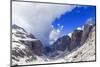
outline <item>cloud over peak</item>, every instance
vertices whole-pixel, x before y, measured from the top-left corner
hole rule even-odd
[[[19,26],[24,28],[29,32],[33,34],[44,43],[49,41],[49,35],[52,31],[54,32],[55,30],[52,30],[52,29],[51,25],[53,21],[57,18],[59,19],[61,16],[67,12],[69,12],[73,10],[76,6],[74,5],[67,5],[53,4],[39,3],[35,3],[19,2],[13,2],[12,5],[12,21],[13,19],[12,23],[15,24],[19,25]],[[57,31],[59,32],[59,28]]]

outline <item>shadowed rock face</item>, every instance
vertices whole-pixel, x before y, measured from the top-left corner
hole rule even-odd
[[[96,47],[95,41],[96,43],[95,36],[96,32],[95,29],[95,25],[91,30],[88,36],[88,37],[83,45],[79,48],[73,52],[66,56],[65,55],[66,62],[74,62],[87,61],[95,61],[96,59],[96,55],[95,57],[96,54],[95,49],[96,51],[95,47]]]
[[[93,27],[93,24],[89,23],[88,23],[84,25],[84,29],[82,30],[77,30],[77,29],[73,31],[72,36],[70,37],[66,35],[62,37],[61,37],[55,42],[53,44],[51,47],[53,48],[51,48],[52,50],[53,51],[56,53],[54,55],[59,51],[60,51],[64,52],[65,50],[65,49],[70,52],[71,51],[82,46],[84,44],[88,37],[90,32]],[[59,54],[58,53],[58,55],[59,55]]]
[[[24,62],[29,62],[37,58],[35,57],[38,56],[42,56],[43,46],[41,42],[39,42],[41,41],[37,39],[34,37],[35,36],[31,34],[26,32],[24,29],[16,25],[12,25],[12,57],[13,61],[20,62],[21,57],[22,58],[26,61]]]
[[[79,46],[80,46],[80,44],[82,36],[83,31],[81,30],[74,30],[73,34],[72,32],[71,43],[69,47],[69,50],[71,50]]]
[[[36,36],[31,35],[33,34],[28,34],[24,29],[16,25],[13,25],[12,28],[16,30],[17,29],[23,30],[22,31],[18,31],[18,30],[17,31],[15,35],[17,36],[15,37],[21,38],[23,38],[19,40],[20,42],[26,46],[31,50],[32,50],[33,53],[40,56],[41,54],[42,56],[43,46],[42,44],[39,39],[38,41],[35,37]],[[31,39],[35,39],[33,40],[35,41],[31,40]],[[30,38],[30,40],[28,40],[29,38]],[[24,32],[24,33],[23,34],[23,32]],[[26,38],[25,39],[25,37],[26,37]],[[23,39],[24,39],[24,40],[23,41]]]
[[[36,38],[35,37],[33,34],[28,33],[22,28],[16,25],[13,25],[12,28],[12,59],[17,62],[20,62],[20,58],[24,58],[26,63],[29,62],[30,62],[37,59],[37,57],[41,57],[41,56],[43,57],[44,56],[50,59],[54,59],[52,60],[57,59],[63,57],[74,51],[74,49],[77,49],[75,48],[79,49],[79,47],[81,47],[85,42],[86,44],[86,41],[88,38],[92,28],[93,28],[93,25],[88,23],[84,25],[84,29],[82,30],[74,30],[71,37],[70,37],[67,35],[61,37],[56,40],[53,44],[48,46],[44,48],[41,42]],[[76,57],[75,55],[74,58]]]
[[[20,42],[21,42],[29,47],[30,50],[35,54],[39,56],[41,56],[43,52],[43,46],[41,42],[39,41],[41,40],[33,41],[26,41],[20,40]]]
[[[56,42],[55,42],[51,45],[49,51],[50,49],[49,53],[51,50],[50,56],[54,58],[55,57],[62,56],[64,56],[60,54],[64,54],[64,52],[68,53],[78,49],[80,47],[84,44],[89,36],[89,32],[90,34],[92,27],[93,29],[93,24],[91,23],[87,23],[84,25],[84,29],[79,30],[79,29],[74,30],[71,37],[70,37],[67,35],[61,37],[56,40]]]
[[[81,41],[81,45],[84,44],[84,43],[88,37],[90,32],[93,27],[93,24],[88,23],[84,25],[84,28]]]
[[[93,24],[91,23],[87,23],[84,25],[84,29],[82,30],[74,30],[70,39],[69,35],[68,37],[67,35],[60,38],[53,44],[53,48],[57,50],[64,51],[67,47],[69,52],[70,51],[76,48],[77,47],[79,47],[84,44],[84,43],[87,39],[92,28],[93,28]]]
[[[58,50],[63,51],[67,48],[69,47],[70,43],[71,40],[69,36],[65,35],[67,36],[64,36],[60,38],[55,42],[53,46],[55,50]]]
[[[42,56],[43,52],[43,46],[41,42],[39,41],[35,41],[37,42],[32,42],[32,49],[33,53],[34,53],[39,56]]]

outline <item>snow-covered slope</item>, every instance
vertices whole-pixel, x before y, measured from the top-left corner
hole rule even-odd
[[[75,51],[64,57],[67,62],[71,62],[84,61],[95,61],[95,52],[96,54],[95,50],[95,46],[96,48],[95,43],[95,26],[90,33],[88,38],[85,42],[80,48]]]
[[[85,25],[83,30],[74,30],[71,37],[70,37],[67,35],[64,36],[60,38],[51,46],[49,46],[49,49],[47,48],[44,48],[42,44],[38,39],[34,37],[34,35],[27,32],[22,28],[16,25],[12,25],[12,65],[22,65],[37,64],[54,63],[66,62],[70,62],[85,61],[94,61],[95,59],[95,26],[92,25],[92,26],[89,24],[87,24]],[[48,49],[46,50],[44,49]],[[45,53],[46,51],[46,55]],[[72,49],[69,49],[70,48]]]
[[[34,61],[38,59],[37,57],[40,56],[42,56],[42,49],[43,51],[42,47],[43,49],[41,42],[37,39],[31,34],[27,32],[22,28],[16,25],[12,25],[12,65],[17,65],[15,64],[20,65],[21,63],[21,65],[25,64],[24,65]]]

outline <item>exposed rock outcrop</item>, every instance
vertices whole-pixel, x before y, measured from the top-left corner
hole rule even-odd
[[[28,33],[22,28],[16,25],[12,25],[12,59],[13,65],[20,64],[22,64],[20,65],[30,63],[35,64],[35,63],[33,63],[36,59],[36,64],[38,63],[39,64],[43,62],[44,63],[51,63],[53,61],[59,61],[60,58],[62,60],[59,62],[69,62],[86,61],[90,61],[95,60],[95,27],[94,25],[90,23],[87,23],[85,24],[83,29],[75,29],[72,33],[71,37],[67,35],[65,35],[57,39],[53,44],[46,47],[43,47],[42,43],[36,38],[35,37],[33,34]]]
[[[43,46],[41,42],[39,41],[41,40],[36,39],[33,35],[28,33],[22,28],[16,25],[12,25],[12,63],[13,65],[17,63],[25,63],[30,62],[37,59],[36,56],[42,56]]]
[[[68,55],[66,56],[65,57],[65,58],[67,62],[71,62],[84,61],[95,61],[96,59],[95,54],[96,56],[95,47],[96,47],[95,42],[96,44],[95,35],[95,27],[93,27],[88,35],[87,39],[83,45],[78,49],[75,51],[74,51]]]
[[[57,40],[53,45],[54,49],[56,50],[63,51],[67,49],[68,49],[69,46],[71,42],[71,38],[68,36],[66,35],[62,37]]]
[[[91,23],[86,23],[84,26],[82,37],[81,41],[81,45],[84,44],[84,43],[88,37],[90,32],[93,27],[93,24]]]
[[[71,45],[70,43],[69,49],[70,51],[76,48],[77,47],[81,46],[80,45],[81,40],[83,31],[81,30],[74,30],[74,32],[72,34],[71,41]]]
[[[66,53],[64,52],[68,53],[69,51],[69,53],[74,51],[81,47],[86,41],[88,38],[91,31],[93,27],[93,24],[91,23],[87,23],[85,24],[83,29],[75,29],[72,33],[71,37],[70,37],[67,35],[64,36],[57,39],[57,41],[53,43],[52,47],[51,45],[52,48],[51,49],[53,50],[51,55],[52,57],[61,56],[60,54],[64,54]],[[62,55],[62,56],[63,56],[64,55]]]

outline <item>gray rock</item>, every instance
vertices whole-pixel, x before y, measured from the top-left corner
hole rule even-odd
[[[54,49],[57,50],[63,51],[67,48],[69,47],[71,39],[70,37],[66,35],[67,36],[64,36],[58,39],[53,45]]]
[[[20,58],[23,58],[27,64],[27,62],[30,62],[37,59],[36,56],[41,56],[42,55],[43,47],[42,43],[37,39],[36,39],[34,35],[30,33],[28,33],[22,28],[16,25],[12,25],[12,60],[17,62],[13,62],[13,64],[16,64],[18,62],[20,62]]]
[[[74,49],[79,46],[80,46],[80,44],[82,36],[83,31],[81,30],[74,30],[74,32],[72,34],[71,41],[71,45],[70,43],[69,49],[70,51]]]
[[[84,43],[87,39],[92,28],[93,28],[93,24],[89,23],[86,23],[84,26],[84,28],[81,41],[81,45],[85,44]]]

